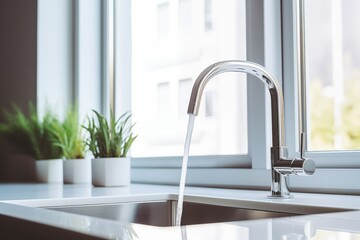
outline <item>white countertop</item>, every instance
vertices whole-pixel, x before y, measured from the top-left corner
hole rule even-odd
[[[45,207],[90,204],[104,204],[108,203],[177,200],[178,188],[174,186],[144,185],[134,184],[129,187],[98,188],[87,185],[37,184],[0,184],[0,225],[8,223],[7,219],[21,219],[43,226],[51,226],[71,232],[87,234],[104,238],[119,239],[129,239],[129,232],[133,233],[132,239],[242,239],[331,239],[360,239],[360,211],[343,212],[280,218],[222,223],[193,225],[182,227],[159,227],[137,224],[125,224],[115,221],[42,209],[37,207]],[[268,191],[259,191],[210,188],[187,187],[185,191],[185,199],[197,202],[208,201],[214,204],[229,205],[245,208],[306,214],[330,211],[335,208],[360,210],[360,196],[294,193],[294,199],[284,200],[267,199]],[[24,232],[17,232],[10,235],[13,237]],[[51,234],[51,229],[46,229],[47,234]],[[81,239],[78,235],[75,239]],[[4,236],[0,232],[0,237]]]

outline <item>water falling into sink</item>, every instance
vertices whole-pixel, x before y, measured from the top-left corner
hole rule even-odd
[[[181,224],[182,212],[184,195],[185,185],[186,180],[187,166],[192,134],[193,128],[196,115],[190,114],[189,113],[189,118],[187,131],[185,143],[184,147],[184,151],[182,164],[181,179],[180,177],[179,194],[177,207],[176,226],[180,226]]]

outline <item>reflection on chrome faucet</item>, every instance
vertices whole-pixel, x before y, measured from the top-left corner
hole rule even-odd
[[[305,158],[302,149],[300,158],[288,158],[287,153],[287,148],[284,143],[284,128],[283,97],[281,89],[275,77],[271,74],[263,67],[257,64],[251,62],[234,60],[232,61],[224,61],[215,63],[206,68],[199,76],[194,84],[188,108],[188,114],[193,115],[198,115],[200,103],[203,91],[208,81],[218,74],[228,72],[240,72],[253,75],[262,81],[270,92],[271,105],[272,131],[271,165],[272,174],[271,193],[271,198],[288,198],[292,197],[288,189],[287,182],[287,177],[290,175],[312,175],[315,171],[315,164],[311,159]],[[301,143],[303,150],[303,139]]]

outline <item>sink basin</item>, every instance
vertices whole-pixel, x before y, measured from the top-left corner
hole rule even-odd
[[[94,217],[128,223],[136,223],[157,226],[174,226],[176,215],[177,202],[173,200],[163,200],[165,201],[147,202],[137,202],[94,205],[60,206],[62,207],[47,207],[47,209]],[[291,213],[278,211],[260,210],[258,209],[244,208],[237,206],[225,206],[213,204],[185,201],[183,207],[182,225],[186,225],[223,222],[249,220],[269,218],[274,218],[298,215],[303,214],[295,211]],[[312,210],[308,210],[308,212],[315,213],[325,211],[317,208],[316,212]],[[329,212],[336,211],[327,209],[325,212]]]

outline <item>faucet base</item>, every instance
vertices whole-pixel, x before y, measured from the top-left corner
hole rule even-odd
[[[284,175],[278,172],[273,168],[272,171],[271,193],[272,194],[268,196],[268,198],[275,199],[289,199],[294,198],[294,196],[290,194],[290,192],[288,188],[288,175]]]
[[[270,199],[293,199],[294,197],[294,195],[268,195],[267,198]]]

